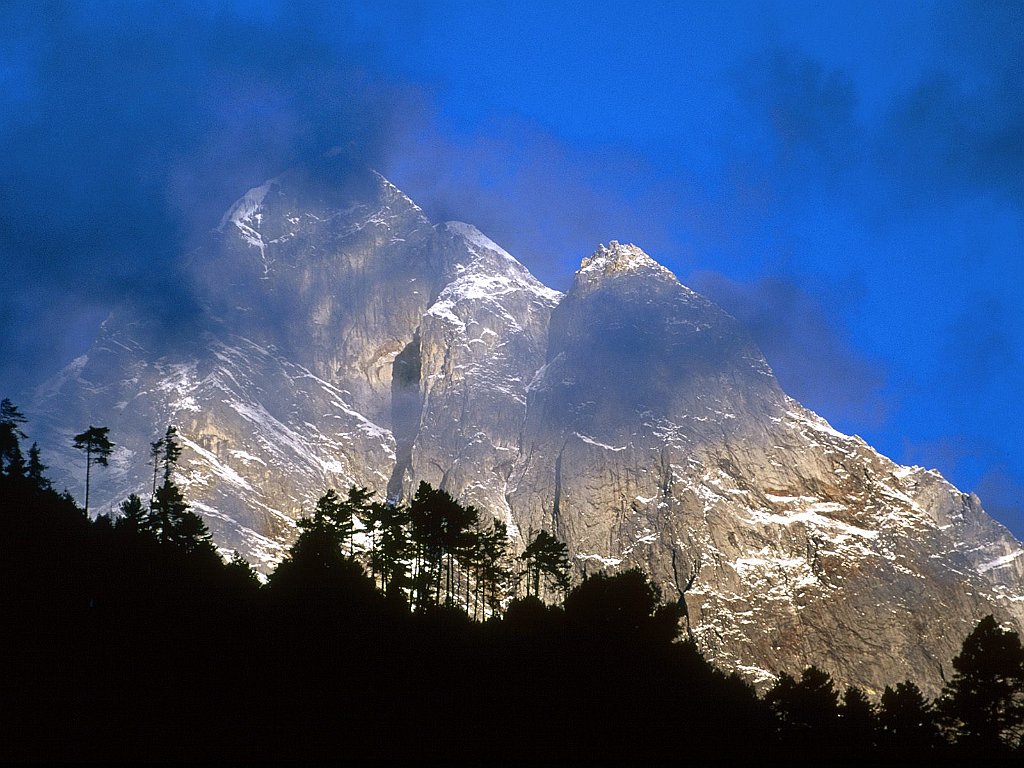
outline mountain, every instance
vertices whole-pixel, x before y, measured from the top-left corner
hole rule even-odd
[[[467,223],[432,224],[417,206],[383,177],[331,157],[253,188],[234,204],[186,266],[197,309],[176,336],[141,309],[123,308],[108,318],[92,348],[39,390],[28,411],[58,484],[77,491],[84,483],[84,462],[70,447],[71,436],[91,423],[109,426],[117,447],[108,470],[93,479],[93,511],[108,511],[131,491],[146,493],[152,482],[148,447],[169,423],[178,426],[185,447],[178,479],[225,553],[237,548],[265,570],[271,569],[324,489],[358,484],[402,500],[424,479],[506,522],[518,545],[543,528],[565,540],[580,573],[640,565],[668,598],[685,604],[688,631],[711,661],[761,683],[814,662],[844,682],[874,690],[910,678],[933,693],[947,664],[977,620],[989,612],[1024,629],[1024,547],[983,511],[977,497],[961,493],[934,471],[896,465],[856,437],[841,434],[782,392],[767,362],[738,322],[634,246],[613,242],[584,260],[565,296],[542,285],[517,260]]]

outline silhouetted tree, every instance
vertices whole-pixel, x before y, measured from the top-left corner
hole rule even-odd
[[[151,504],[151,509],[147,524],[161,542],[172,545],[188,555],[200,552],[211,554],[215,553],[211,535],[203,519],[189,508],[180,489],[173,480],[173,469],[182,451],[177,439],[177,429],[169,425],[164,436],[158,442],[161,448],[160,459],[163,470],[163,483],[157,488]]]
[[[867,754],[877,745],[879,726],[877,712],[864,691],[856,687],[848,686],[845,690],[838,708],[838,733],[843,743],[847,745],[851,754]]]
[[[570,625],[576,628],[578,636],[592,641],[625,643],[631,646],[666,646],[678,637],[682,610],[677,604],[662,604],[660,591],[639,568],[633,568],[611,575],[600,573],[589,576],[567,594],[563,605],[566,618]]]
[[[163,469],[163,479],[166,481],[170,479],[174,467],[182,452],[177,436],[177,428],[169,424],[164,435],[155,445],[160,445],[160,459]]]
[[[154,531],[159,539],[163,542],[168,543],[174,538],[174,532],[181,524],[183,514],[187,509],[187,505],[180,490],[172,480],[167,480],[160,485],[151,505],[151,509]]]
[[[160,463],[160,458],[163,448],[163,438],[160,438],[150,444],[150,459],[153,469],[153,474],[151,496],[151,500],[155,498],[157,487],[158,478]]]
[[[476,583],[477,587],[474,616],[477,609],[489,608],[493,613],[499,609],[506,585],[511,575],[511,568],[509,564],[509,543],[506,524],[502,521],[494,520],[489,531],[477,531],[476,546],[472,557],[476,570]]]
[[[8,399],[4,398],[0,403],[0,474],[21,477],[24,473],[24,460],[20,446],[20,439],[26,439],[25,433],[20,429],[20,425],[25,423],[26,419],[16,406]]]
[[[364,522],[371,537],[371,550],[369,554],[369,565],[375,578],[379,577],[382,591],[392,598],[404,598],[404,591],[409,585],[409,575],[407,562],[412,555],[412,549],[408,535],[409,516],[408,511],[404,506],[386,503],[375,502],[370,504],[364,513]]]
[[[354,485],[349,488],[346,498],[342,502],[337,511],[337,523],[342,545],[347,542],[350,557],[354,555],[354,536],[355,528],[354,524],[357,519],[362,520],[369,517],[373,493],[366,488],[360,488]]]
[[[187,554],[203,551],[211,553],[215,552],[210,532],[202,517],[188,508],[186,503],[183,510],[179,513],[177,525],[169,532],[168,541]],[[168,481],[171,486],[177,488]]]
[[[327,526],[340,538],[341,521],[339,520],[342,503],[341,499],[334,488],[329,488],[317,501],[311,522],[300,522],[300,526],[310,528],[314,526]]]
[[[980,753],[997,753],[1005,748],[1018,746],[1024,734],[1024,653],[1017,633],[1001,627],[991,614],[983,618],[962,644],[961,653],[953,659],[955,675],[945,686],[937,704],[943,723],[957,741]]]
[[[149,530],[149,518],[141,500],[139,496],[133,493],[120,505],[120,514],[114,527],[136,533]]]
[[[368,590],[373,593],[374,587],[358,563],[343,552],[338,530],[325,515],[299,519],[300,534],[270,578],[269,585],[273,593],[286,596],[293,601],[315,605],[317,610],[329,612],[338,600],[346,603],[354,594],[360,600],[368,599]]]
[[[364,532],[369,540],[369,550],[364,552],[365,563],[369,567],[371,576],[376,585],[379,576],[378,563],[376,555],[381,527],[381,517],[383,513],[383,509],[386,505],[379,502],[371,502],[366,504],[358,516]],[[380,589],[384,589],[383,584]]]
[[[241,591],[252,592],[259,589],[260,581],[257,573],[247,559],[238,552],[234,551],[229,561],[225,566],[228,580]]]
[[[916,684],[909,680],[898,684],[893,688],[886,686],[880,700],[878,715],[881,732],[879,737],[885,754],[901,757],[919,759],[935,750],[943,743],[934,707],[926,699]]]
[[[84,507],[87,514],[89,507],[90,485],[91,468],[93,464],[108,466],[108,457],[112,453],[114,445],[108,438],[109,428],[105,427],[95,427],[90,425],[89,429],[73,437],[73,447],[85,451],[87,469],[85,503]]]
[[[354,554],[353,536],[355,519],[369,519],[371,492],[365,488],[359,488],[352,486],[349,490],[346,498],[342,499],[334,489],[328,489],[318,501],[314,513],[314,521],[330,526],[335,532],[342,547],[347,543],[350,557]]]
[[[569,574],[570,566],[567,546],[546,531],[542,529],[526,547],[520,558],[526,565],[527,597],[531,594],[530,588],[532,583],[532,595],[542,597],[542,587],[550,583],[564,593],[569,587]]]
[[[764,701],[776,716],[784,739],[800,751],[822,749],[833,743],[838,715],[838,696],[831,677],[814,665],[804,670],[799,681],[784,672],[765,696]]]
[[[31,447],[29,453],[29,458],[26,475],[35,487],[41,490],[50,490],[52,486],[50,480],[45,476],[45,472],[48,467],[41,461],[39,445],[34,442]]]
[[[434,488],[426,482],[421,482],[409,506],[410,536],[414,546],[416,570],[414,574],[417,606],[440,603],[441,587],[441,577],[445,576],[445,602],[451,604],[454,592],[454,563],[457,556],[469,550],[468,538],[479,517],[477,510],[471,506],[463,506],[443,490]]]

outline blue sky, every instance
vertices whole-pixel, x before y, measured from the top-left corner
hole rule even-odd
[[[462,219],[478,225],[553,287],[565,288],[581,258],[611,239],[634,242],[749,325],[786,390],[845,431],[856,433],[898,461],[936,467],[1017,533],[1024,536],[1024,310],[1024,6],[1018,3],[911,2],[639,3],[607,2],[123,3],[6,3],[0,15],[0,267],[7,280],[0,298],[0,390],[15,397],[85,347],[111,305],[129,294],[174,322],[190,308],[176,271],[179,257],[244,189],[330,146],[345,145],[390,177],[435,219]]]

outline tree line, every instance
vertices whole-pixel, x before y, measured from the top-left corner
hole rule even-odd
[[[182,449],[173,426],[152,444],[153,480],[149,501],[132,494],[114,516],[90,516],[48,480],[36,445],[22,455],[25,419],[7,399],[0,408],[0,608],[8,629],[0,638],[3,718],[0,759],[96,759],[154,757],[170,759],[398,758],[402,757],[659,759],[953,762],[1019,760],[1024,752],[1024,655],[1018,635],[989,616],[981,619],[952,662],[953,674],[933,701],[911,680],[893,684],[874,700],[855,686],[839,691],[828,673],[811,666],[796,677],[783,673],[761,697],[744,680],[709,666],[691,641],[680,638],[680,613],[639,570],[594,575],[571,584],[566,546],[543,530],[516,556],[503,526],[423,482],[407,505],[379,503],[367,489],[327,490],[299,526],[299,536],[264,584],[240,555],[224,563],[172,477]],[[109,433],[92,427],[81,434],[87,465],[100,466]]]

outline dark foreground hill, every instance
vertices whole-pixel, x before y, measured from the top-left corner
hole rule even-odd
[[[148,306],[121,307],[107,320],[90,350],[40,389],[29,411],[60,488],[82,489],[85,465],[70,438],[90,424],[105,424],[116,447],[102,481],[93,486],[92,510],[110,511],[132,491],[145,496],[151,485],[150,445],[170,423],[177,427],[185,448],[175,478],[226,554],[236,549],[269,574],[298,533],[294,521],[311,510],[326,487],[366,486],[393,500],[408,500],[423,480],[503,521],[520,550],[542,528],[566,542],[576,575],[641,567],[670,601],[685,600],[689,632],[706,657],[764,687],[782,670],[816,664],[840,680],[881,693],[887,681],[909,677],[935,695],[939,669],[983,614],[1024,627],[1024,547],[983,511],[978,498],[960,492],[932,470],[898,466],[855,437],[842,435],[783,392],[760,351],[739,323],[634,246],[612,243],[585,259],[565,295],[544,287],[524,266],[469,224],[431,222],[413,202],[383,178],[334,156],[275,178],[241,196],[183,269],[196,304],[185,327],[161,325]]]
[[[202,531],[172,541],[137,527],[131,516],[91,521],[70,499],[45,488],[45,481],[11,474],[0,470],[0,609],[5,621],[0,647],[0,760],[228,760],[463,759],[476,762],[538,760],[624,761],[873,763],[892,760],[935,763],[1012,759],[1024,724],[1024,659],[1017,636],[987,619],[971,634],[950,670],[951,682],[935,707],[908,683],[887,690],[877,706],[853,688],[840,697],[827,675],[811,667],[798,680],[784,675],[763,699],[739,678],[709,666],[692,643],[678,641],[679,606],[659,604],[659,595],[640,571],[592,576],[569,592],[561,606],[547,606],[532,597],[513,601],[486,621],[474,622],[459,607],[438,605],[413,612],[398,591],[385,596],[327,529],[309,526],[264,587],[240,559],[224,565]]]

